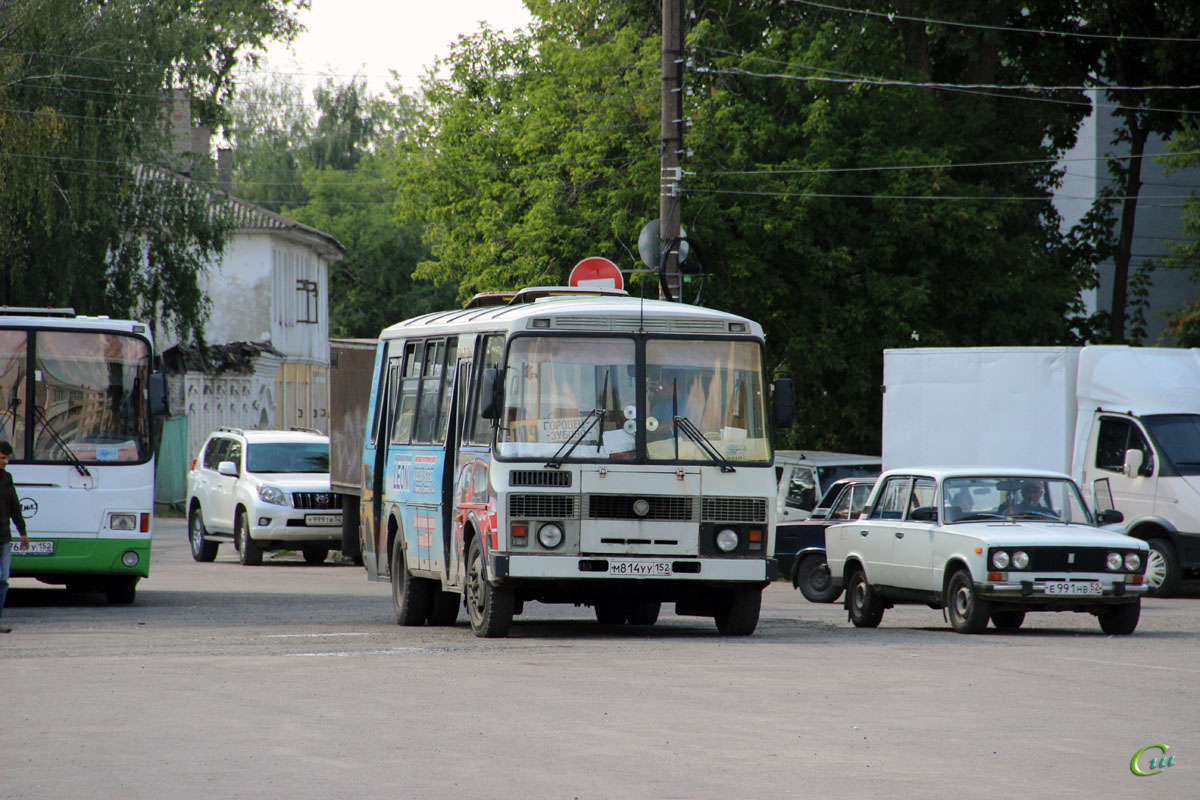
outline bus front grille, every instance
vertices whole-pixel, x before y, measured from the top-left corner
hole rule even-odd
[[[552,470],[517,470],[510,473],[509,485],[515,487],[519,486],[534,487],[571,487],[572,473],[568,471]]]
[[[767,519],[767,501],[762,498],[722,497],[707,497],[703,499],[702,512],[702,520],[706,522],[730,522],[765,523]]]
[[[572,495],[526,494],[509,494],[508,510],[510,519],[535,519],[540,520],[569,519],[577,517],[576,506],[576,497]]]
[[[693,498],[672,496],[602,495],[588,495],[586,517],[590,519],[629,520],[682,521],[693,521]],[[635,503],[640,500],[646,501],[649,507],[647,513],[640,515],[635,511]]]

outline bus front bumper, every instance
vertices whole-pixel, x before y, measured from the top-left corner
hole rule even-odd
[[[629,579],[692,581],[764,582],[774,580],[778,575],[778,563],[772,558],[670,558],[613,556],[517,555],[490,552],[488,556],[488,573],[496,582],[509,579],[558,580],[570,579],[585,580],[620,578]]]

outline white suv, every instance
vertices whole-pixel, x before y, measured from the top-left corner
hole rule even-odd
[[[329,439],[317,432],[221,428],[211,433],[189,472],[187,501],[191,552],[196,561],[209,562],[215,559],[220,542],[233,542],[244,565],[259,565],[265,550],[300,548],[307,563],[323,563],[330,549],[340,548],[342,537],[342,513],[340,495],[331,491],[329,472]]]

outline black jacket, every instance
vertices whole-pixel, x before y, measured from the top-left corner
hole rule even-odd
[[[23,517],[20,503],[11,474],[6,469],[0,469],[0,545],[10,542],[12,539],[10,521],[23,536],[26,532],[26,526]]]

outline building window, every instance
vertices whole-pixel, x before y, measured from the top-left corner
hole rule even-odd
[[[318,285],[316,281],[301,279],[296,280],[297,290],[300,294],[298,301],[298,314],[297,323],[317,324],[318,320]]]

